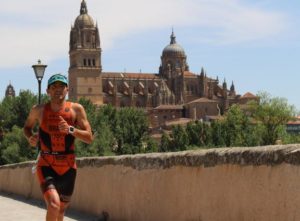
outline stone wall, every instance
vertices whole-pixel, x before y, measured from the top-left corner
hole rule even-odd
[[[285,146],[270,146],[250,148],[224,148],[160,154],[156,153],[130,156],[91,158],[84,158],[78,159],[78,174],[75,191],[72,200],[72,207],[79,210],[98,215],[105,211],[109,214],[110,220],[117,221],[230,221],[295,221],[300,220],[300,166],[300,145],[287,145]],[[24,195],[28,197],[40,198],[41,196],[36,180],[31,173],[32,162],[0,167],[0,190]]]

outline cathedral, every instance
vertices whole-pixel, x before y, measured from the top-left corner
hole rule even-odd
[[[168,121],[184,118],[195,119],[203,119],[219,116],[225,113],[228,108],[233,104],[238,104],[245,105],[248,101],[256,98],[253,94],[247,93],[243,96],[237,94],[233,82],[229,88],[225,80],[220,85],[219,78],[214,79],[208,76],[203,68],[200,73],[193,73],[189,68],[185,51],[177,42],[176,37],[173,30],[170,36],[170,43],[162,50],[161,59],[161,63],[159,67],[158,73],[150,73],[102,72],[101,54],[102,52],[100,41],[100,32],[97,23],[95,24],[92,18],[88,13],[86,1],[82,0],[79,14],[71,28],[69,46],[69,98],[76,100],[82,97],[90,99],[94,104],[101,105],[110,104],[116,107],[137,107],[145,109],[149,117],[152,127],[156,127]]]

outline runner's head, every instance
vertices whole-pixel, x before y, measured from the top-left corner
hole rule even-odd
[[[56,82],[60,82],[66,85],[67,86],[68,86],[68,82],[67,78],[63,75],[59,73],[60,74],[55,74],[53,75],[49,78],[47,88],[51,87],[49,86],[55,83]]]

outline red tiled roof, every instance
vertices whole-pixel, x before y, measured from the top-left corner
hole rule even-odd
[[[204,97],[203,97],[198,99],[197,99],[190,102],[187,104],[198,103],[218,103],[214,100],[209,99]]]
[[[293,117],[295,118],[287,122],[288,125],[299,125],[300,123],[300,116],[295,116],[297,117]]]
[[[241,98],[256,98],[256,96],[249,92],[248,92],[244,94]]]
[[[184,71],[184,77],[197,77],[197,75],[193,73],[188,71]]]
[[[288,120],[287,125],[300,125],[300,121],[298,120],[294,121],[289,121]]]
[[[154,78],[159,79],[159,77],[154,73],[130,73],[112,72],[103,72],[102,75],[103,78],[122,78],[129,79],[127,78],[142,79],[152,79]]]

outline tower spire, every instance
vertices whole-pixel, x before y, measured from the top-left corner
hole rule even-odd
[[[226,79],[224,77],[223,88],[224,89],[228,90],[227,89],[227,86]]]
[[[234,92],[235,91],[235,87],[233,82],[233,80],[230,88],[230,91]]]
[[[235,96],[236,95],[235,88],[233,81],[232,82],[230,89],[230,96]]]
[[[81,5],[80,12],[81,16],[83,14],[87,14],[88,13],[87,6],[85,0],[82,0]]]
[[[173,26],[172,28],[172,33],[170,37],[171,39],[170,44],[175,44],[176,42],[176,37],[174,33]]]

